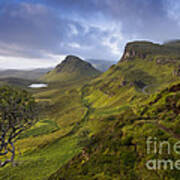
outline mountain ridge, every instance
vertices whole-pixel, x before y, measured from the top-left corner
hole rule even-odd
[[[155,158],[152,154],[146,154],[146,137],[156,137],[162,141],[167,140],[171,142],[176,140],[180,133],[179,128],[180,103],[179,99],[180,95],[180,76],[175,75],[174,71],[180,64],[178,57],[178,52],[176,55],[174,48],[167,48],[163,46],[149,42],[139,44],[133,49],[137,44],[130,44],[125,52],[127,53],[130,46],[130,56],[119,62],[104,73],[84,86],[81,90],[84,102],[89,105],[90,110],[84,127],[79,133],[80,143],[83,147],[82,151],[70,160],[49,177],[49,180],[60,179],[103,179],[107,180],[112,179],[144,179],[145,176],[148,179],[164,179],[165,176],[168,179],[179,179],[180,175],[179,170],[158,171],[147,171],[146,162],[153,157]],[[166,159],[168,154],[165,151],[161,154],[155,154],[156,158],[160,159]],[[175,154],[170,154],[168,158],[173,159],[179,159]],[[169,56],[168,52],[172,50],[173,51]],[[162,58],[160,63],[158,58]],[[157,49],[150,49],[157,47]]]
[[[53,70],[48,73],[43,77],[41,79],[45,81],[51,82],[52,81],[65,81],[74,80],[78,80],[91,77],[94,77],[100,74],[100,71],[96,69],[89,63],[83,60],[78,57],[73,55],[69,55],[59,64]]]
[[[54,68],[36,68],[38,69],[26,70],[10,69],[0,70],[0,79],[5,78],[19,78],[31,80],[36,80],[40,78],[40,77],[44,75],[48,72],[52,70]]]
[[[153,57],[158,55],[159,56],[166,56],[170,57],[171,56],[176,57],[180,57],[180,53],[179,49],[180,49],[179,41],[173,41],[168,43],[160,44],[147,41],[133,41],[135,42],[130,42],[126,44],[125,49],[123,55],[120,60],[120,62],[124,61],[133,60],[134,58],[138,58],[152,60]]]
[[[161,141],[175,142],[180,135],[180,76],[177,75],[179,71],[175,72],[178,68],[180,63],[175,49],[167,47],[168,51],[172,51],[171,55],[159,50],[155,51],[151,49],[154,44],[148,43],[140,43],[138,46],[138,52],[133,56],[112,66],[104,73],[95,78],[90,77],[88,81],[84,79],[83,83],[67,79],[68,74],[74,75],[72,69],[67,69],[72,73],[66,73],[62,72],[65,67],[58,66],[53,70],[55,81],[51,80],[48,87],[33,93],[36,99],[46,106],[44,111],[47,115],[47,119],[41,119],[37,125],[23,134],[23,138],[17,142],[21,148],[22,155],[17,155],[17,166],[14,167],[8,166],[0,171],[0,179],[4,180],[8,177],[15,179],[47,179],[51,180],[60,179],[69,180],[85,179],[89,180],[96,179],[102,179],[106,180],[115,179],[125,179],[129,180],[136,179],[165,179],[179,179],[180,175],[180,171],[173,170],[165,171],[147,171],[146,162],[155,157],[151,154],[146,154],[146,137],[156,137]],[[164,150],[161,155],[155,154],[156,158],[167,159],[167,154]],[[142,47],[142,54],[153,52],[154,54],[143,56],[139,53],[139,47]],[[170,154],[168,158],[175,160],[180,158],[174,154]],[[57,77],[61,79],[65,78],[66,82],[57,82]],[[75,80],[80,78],[79,73]],[[60,76],[57,74],[64,74]]]

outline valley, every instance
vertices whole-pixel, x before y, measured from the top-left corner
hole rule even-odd
[[[180,120],[180,77],[177,72],[180,65],[180,47],[179,42],[161,45],[142,41],[144,42],[133,42],[126,45],[125,51],[121,59],[116,65],[112,65],[106,72],[102,73],[86,62],[75,56],[67,56],[65,60],[54,69],[36,80],[21,84],[23,81],[14,81],[17,87],[24,88],[30,92],[41,106],[40,119],[32,128],[20,135],[16,145],[17,152],[14,164],[10,164],[0,170],[0,179],[27,180],[41,179],[56,180],[92,180],[145,179],[177,179],[180,175],[179,170],[156,170],[150,171],[144,166],[149,159],[156,158],[168,158],[177,160],[180,155],[173,153],[167,156],[165,151],[161,154],[146,154],[146,138],[150,136],[157,137],[159,141],[167,140],[172,144],[179,140],[180,130],[179,122]],[[28,88],[29,85],[34,83],[46,83],[49,85],[44,88]],[[15,86],[10,81],[6,81],[8,85]]]

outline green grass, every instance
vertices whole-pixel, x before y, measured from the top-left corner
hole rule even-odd
[[[40,121],[32,128],[26,131],[25,133],[21,134],[19,138],[21,139],[30,137],[31,136],[33,137],[42,135],[52,133],[58,130],[59,130],[59,128],[55,121],[47,120],[44,120]]]
[[[48,88],[39,90],[30,90],[38,101],[45,104],[41,118],[39,122],[33,127],[22,134],[16,144],[16,157],[15,162],[17,166],[13,167],[10,164],[4,168],[0,168],[0,179],[24,179],[22,180],[46,179],[53,173],[61,166],[67,162],[75,155],[80,152],[81,148],[78,144],[79,141],[77,136],[74,134],[68,135],[77,124],[79,122],[83,119],[86,113],[87,109],[83,104],[81,100],[81,94],[78,89],[77,88],[84,84],[85,80],[73,82],[60,84],[55,83],[51,83]],[[75,92],[74,89],[77,89]]]
[[[136,57],[131,61],[123,61],[113,66],[106,72],[91,81],[89,80],[93,78],[81,79],[74,81],[57,81],[65,78],[66,73],[60,77],[54,71],[49,74],[53,80],[49,79],[48,88],[38,90],[30,90],[34,95],[37,101],[43,104],[44,117],[31,129],[22,134],[16,145],[17,149],[17,153],[16,160],[17,166],[13,167],[10,165],[4,168],[0,169],[0,179],[21,179],[25,180],[48,179],[48,178],[53,180],[63,178],[66,180],[83,180],[102,179],[106,180],[113,179],[142,179],[145,177],[148,179],[163,179],[164,175],[167,179],[178,179],[180,175],[178,171],[159,172],[149,171],[145,168],[145,162],[155,156],[145,154],[146,146],[146,138],[149,136],[158,137],[159,140],[169,140],[171,143],[177,140],[172,133],[179,133],[179,119],[178,111],[180,103],[179,100],[179,90],[172,92],[172,86],[179,86],[180,78],[173,75],[175,67],[179,66],[179,62],[173,63],[157,64],[157,59],[161,56],[170,57],[165,53],[169,52],[169,47],[165,48],[151,43],[144,43],[143,47],[138,43],[134,49],[143,51],[152,53],[144,59]],[[158,126],[158,122],[171,130],[168,132]],[[179,159],[178,155],[172,154],[170,158]],[[147,86],[146,92],[143,92],[142,83]],[[173,50],[174,57],[177,58],[178,52]],[[165,158],[167,154],[163,154],[158,158]],[[66,78],[71,78],[69,73]]]
[[[84,136],[87,135],[82,140],[81,144],[84,143],[85,147],[84,153],[75,157],[55,173],[50,176],[49,180],[61,179],[61,178],[74,180],[79,179],[94,179],[98,178],[103,179],[117,179],[122,177],[126,177],[126,179],[142,178],[146,177],[149,179],[163,179],[164,176],[169,179],[173,178],[178,179],[180,175],[179,170],[171,170],[157,172],[153,171],[148,171],[145,166],[145,163],[152,158],[156,158],[160,159],[167,158],[167,153],[159,154],[156,155],[152,154],[148,155],[146,152],[146,138],[150,136],[153,137],[157,137],[159,141],[169,141],[170,143],[178,141],[171,132],[161,129],[157,124],[158,121],[166,121],[167,117],[173,115],[173,120],[170,127],[179,124],[179,118],[176,114],[176,111],[172,111],[173,105],[168,111],[167,106],[170,103],[164,100],[168,97],[171,97],[173,101],[171,104],[178,103],[179,91],[180,89],[175,92],[171,92],[172,86],[169,87],[157,94],[153,97],[149,97],[145,104],[140,104],[148,109],[140,116],[133,111],[129,105],[129,107],[125,106],[118,109],[103,108],[95,109],[93,113],[90,116],[84,127]],[[168,156],[169,159],[179,159],[179,155],[173,153]],[[146,115],[147,113],[150,120],[146,120]],[[154,102],[157,98],[157,102],[150,104],[148,103]],[[175,86],[179,86],[178,82]],[[161,112],[158,108],[162,108]],[[176,131],[173,133],[177,133],[180,131]],[[154,113],[151,112],[153,108]],[[163,124],[167,126],[168,128],[168,124]],[[161,94],[160,99],[159,94]],[[171,112],[169,115],[168,112]]]
[[[172,83],[179,82],[179,77],[175,77],[173,73],[175,68],[179,65],[178,59],[175,65],[173,61],[172,63],[158,64],[157,61],[160,55],[165,55],[167,59],[168,57],[169,48],[165,48],[158,45],[148,44],[145,43],[145,52],[152,52],[153,56],[153,59],[149,60],[149,56],[144,59],[136,57],[131,61],[120,62],[116,65],[112,67],[106,72],[91,82],[82,89],[85,101],[89,103],[93,111],[89,116],[88,120],[84,124],[80,131],[84,136],[81,143],[85,146],[84,151],[81,155],[75,156],[73,160],[69,162],[52,175],[49,179],[69,179],[73,180],[80,179],[117,179],[125,177],[128,179],[143,179],[145,176],[148,179],[163,179],[164,176],[170,179],[174,176],[176,180],[180,175],[178,171],[158,172],[149,172],[145,167],[145,162],[153,157],[145,154],[146,146],[146,137],[151,136],[157,137],[162,140],[169,139],[175,140],[173,135],[160,128],[156,123],[164,118],[173,117],[174,120],[169,127],[173,127],[179,123],[179,118],[173,110],[174,103],[170,104],[165,101],[165,99],[173,94],[177,96],[178,92],[172,93],[163,89],[170,87]],[[141,82],[148,86],[145,93],[139,85],[135,82]],[[173,154],[169,157],[178,159],[178,157]],[[155,104],[149,104],[156,99],[158,100]],[[176,96],[176,105],[178,109],[178,99]],[[158,158],[166,157],[165,153]],[[161,94],[162,97],[158,98],[158,94]],[[176,49],[173,53],[176,57],[176,55]],[[144,49],[139,48],[144,52]],[[125,80],[125,85],[122,85]],[[167,106],[170,106],[168,110]]]
[[[19,179],[28,180],[36,180],[47,179],[55,170],[61,166],[69,160],[75,155],[80,152],[80,148],[77,145],[77,138],[72,137],[68,137],[66,138],[57,140],[57,141],[43,148],[37,149],[34,151],[29,153],[25,153],[22,157],[18,156],[15,161],[19,165],[16,167],[12,167],[8,166],[1,171],[0,172],[0,179],[4,180],[5,179],[21,180]]]
[[[100,73],[98,70],[97,70],[90,64],[84,61],[77,57],[73,56],[67,56],[65,60],[60,63],[56,68],[41,78],[41,80],[48,82],[61,82],[72,81],[89,78],[90,77],[95,77],[101,74]]]

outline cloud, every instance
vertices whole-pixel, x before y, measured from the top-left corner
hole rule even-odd
[[[166,7],[168,14],[168,16],[177,22],[180,27],[180,3],[178,1],[172,0],[167,0],[167,5],[169,6]]]
[[[73,42],[74,43],[69,43],[69,47],[74,48],[75,48],[79,49],[80,47],[81,46],[77,43]]]
[[[22,2],[24,3],[20,3],[6,4],[4,6],[0,6],[0,28],[1,26],[0,35],[0,53],[1,59],[7,60],[7,62],[13,62],[12,59],[18,64],[17,60],[18,61],[24,62],[24,66],[28,66],[31,64],[38,65],[37,61],[43,65],[44,65],[43,60],[49,66],[50,64],[54,65],[54,62],[58,62],[48,54],[59,54],[60,56],[64,54],[60,47],[60,43],[66,41],[69,33],[75,34],[75,28],[70,20],[65,20],[57,16],[56,15],[51,8],[48,7],[41,4],[31,4]],[[45,60],[49,60],[48,64]],[[9,63],[6,64],[9,66]],[[74,29],[71,28],[74,27]]]
[[[29,59],[21,57],[8,57],[4,58],[4,56],[0,56],[0,67],[1,67],[0,69],[26,69],[41,68],[52,67],[54,66],[58,63],[57,60],[53,61],[50,62],[49,59],[37,59],[39,58],[35,59]]]
[[[58,37],[61,31],[61,35],[63,35],[63,32],[66,31],[65,27],[61,24],[64,24],[52,14],[51,11],[42,5],[36,4],[35,5],[24,3],[20,3],[22,4],[11,4],[4,7],[2,11],[3,11],[2,15],[0,17],[0,25],[1,29],[0,34],[0,43],[13,44],[15,44],[22,47],[31,49],[36,50],[36,48],[41,49],[47,49],[51,46],[57,47],[59,42]]]
[[[111,55],[111,50],[108,51],[109,45],[102,43],[104,38],[108,34],[113,32],[107,28],[102,27],[94,24],[90,24],[79,21],[75,18],[70,19],[67,17],[63,17],[61,12],[54,11],[54,9],[42,4],[38,3],[35,4],[24,2],[21,3],[11,3],[5,4],[1,7],[0,24],[1,29],[0,34],[0,55],[5,59],[9,58],[17,60],[19,58],[17,57],[29,59],[29,61],[37,61],[42,62],[43,59],[49,59],[49,61],[55,62],[53,58],[47,55],[50,54],[56,54],[60,55],[69,54],[76,54],[85,58],[92,57],[92,51],[93,53],[93,57],[103,58],[109,56],[109,58],[115,58],[113,54]],[[108,53],[103,53],[97,52],[98,49],[103,51],[104,49]]]
[[[0,55],[1,59],[10,59],[18,64],[18,57],[24,64],[24,66],[28,66],[32,63],[35,66],[52,64],[53,65],[58,62],[58,56],[63,57],[69,54],[74,54],[86,58],[118,60],[123,52],[124,46],[128,41],[143,39],[159,42],[165,41],[169,39],[177,39],[180,33],[180,23],[179,18],[180,2],[173,0],[106,0],[102,1],[96,0],[60,0],[39,0],[35,1],[27,0],[4,0],[0,2]]]
[[[69,26],[71,30],[72,35],[78,35],[79,32],[78,31],[75,25],[71,24],[69,24]]]
[[[136,38],[137,39],[144,39],[158,42],[162,42],[168,39],[174,39],[178,38],[180,31],[178,23],[179,19],[179,12],[180,2],[173,0],[125,0],[106,0],[102,1],[94,0],[87,1],[81,0],[76,1],[70,0],[60,0],[62,1],[54,0],[46,0],[47,3],[53,6],[57,7],[64,12],[65,16],[71,18],[82,21],[86,21],[90,24],[95,24],[103,28],[105,23],[105,26],[111,26],[112,22],[116,24],[117,28],[121,28],[121,33],[127,40]]]

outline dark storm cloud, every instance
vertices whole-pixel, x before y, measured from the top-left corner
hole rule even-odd
[[[90,50],[96,49],[98,45],[102,46],[99,41],[108,33],[103,31],[99,28],[90,26],[86,27],[77,21],[69,18],[63,17],[63,12],[59,10],[57,11],[43,4],[38,3],[34,4],[30,4],[26,2],[22,2],[20,3],[8,3],[1,6],[0,27],[1,27],[0,34],[0,54],[4,56],[13,56],[17,57],[20,56],[30,58],[44,58],[47,53],[52,54],[60,54],[75,53],[80,55],[87,56],[91,54]],[[82,47],[80,48],[74,45],[75,43]]]
[[[64,35],[62,35],[66,33],[68,27],[63,24],[65,24],[61,18],[61,20],[53,15],[51,11],[45,7],[39,4],[34,5],[32,4],[23,3],[21,4],[11,4],[6,6],[1,9],[3,13],[1,14],[0,19],[0,44],[8,45],[12,45],[16,47],[20,52],[22,49],[35,50],[33,51],[48,50],[51,46],[53,50],[58,47],[59,40],[63,40]]]
[[[60,10],[64,10],[64,13],[70,15],[75,14],[79,13],[77,14],[90,15],[94,15],[92,14],[93,12],[95,13],[100,10],[99,9],[98,0],[45,0],[46,3],[60,9]],[[102,4],[105,2],[101,1]]]
[[[125,43],[130,40],[141,39],[147,39],[161,42],[170,39],[178,38],[180,31],[180,23],[179,21],[180,15],[179,11],[180,3],[174,0],[35,0],[0,0],[0,56],[20,57],[41,59],[50,57],[48,55],[54,55],[75,54],[87,58],[100,58],[119,59],[124,47]]]

